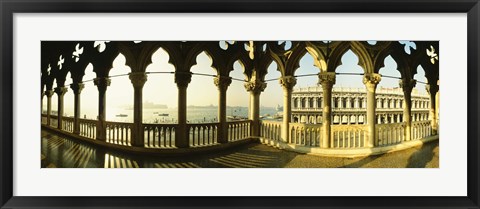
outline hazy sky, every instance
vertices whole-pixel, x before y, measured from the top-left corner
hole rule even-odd
[[[177,90],[173,74],[148,74],[148,80],[143,89],[143,101],[166,105],[170,108],[175,108],[177,104]],[[213,81],[213,77],[193,75],[192,80],[188,88],[187,97],[188,105],[218,105],[218,90]],[[111,78],[111,84],[107,90],[107,109],[129,106],[133,106],[133,87],[127,75]],[[98,90],[91,80],[95,77],[92,65],[86,67],[86,73],[84,77],[85,88],[81,95],[81,108],[83,113],[88,113],[92,115],[97,115],[98,109]],[[261,106],[272,107],[283,104],[283,93],[278,80],[267,82],[267,87],[261,95]],[[227,106],[248,106],[249,96],[244,87],[243,82],[233,80],[227,91]],[[168,63],[168,55],[163,49],[159,49],[152,57],[153,63],[147,67],[147,72],[174,72],[174,67]],[[342,58],[342,63],[335,72],[363,73],[363,69],[358,64],[358,57],[351,51],[347,51]],[[197,58],[197,64],[191,68],[191,72],[215,75],[215,70],[211,67],[211,61],[205,53],[201,53]],[[366,88],[362,82],[362,76],[337,75],[335,87],[353,87]],[[308,53],[300,60],[300,67],[295,74],[300,75],[318,73],[319,69],[313,65],[313,59]],[[121,53],[114,61],[110,76],[126,74],[130,73],[130,68],[125,65],[125,58]],[[397,66],[392,57],[388,56],[385,60],[385,67],[380,70],[380,74],[385,75],[400,77],[400,73],[396,70]],[[318,82],[318,76],[298,77],[296,87],[316,86]],[[70,88],[64,98],[66,115],[73,115],[73,93]],[[281,74],[276,69],[276,65],[274,62],[269,66],[266,80],[279,78]],[[234,66],[234,70],[229,74],[232,78],[245,79],[241,65],[237,62]],[[378,87],[399,87],[398,80],[384,77]],[[418,71],[414,78],[419,81],[426,82],[423,69],[419,66]],[[52,96],[52,110],[57,111],[57,95]],[[421,92],[426,92],[423,84],[417,83],[416,89]],[[68,74],[65,85],[69,85],[73,82]],[[44,109],[46,109],[46,99],[44,99]],[[107,110],[107,120],[109,115]]]

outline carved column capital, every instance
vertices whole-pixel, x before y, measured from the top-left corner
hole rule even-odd
[[[336,81],[336,77],[335,72],[321,72],[318,74],[319,80],[319,82],[318,82],[322,87],[323,89],[328,88],[332,88]]]
[[[399,85],[401,89],[402,88],[404,92],[406,92],[411,93],[412,89],[416,86],[416,81],[415,79],[411,79],[407,80],[405,79],[403,79],[399,81]]]
[[[45,93],[45,95],[49,98],[53,96],[54,92],[53,90],[46,90]]]
[[[367,88],[368,91],[370,92],[374,92],[378,84],[381,80],[381,76],[380,74],[372,73],[368,73],[370,74],[365,74],[363,78],[363,82]]]
[[[223,76],[216,76],[218,77],[214,77],[214,84],[221,90],[226,90],[228,87],[232,82],[232,81],[231,77]]]
[[[133,72],[129,74],[129,79],[131,80],[131,84],[132,82],[134,88],[143,88],[143,87],[147,80],[147,76],[146,73],[142,72]]]
[[[249,92],[251,92],[255,94],[260,94],[258,93],[263,92],[267,85],[266,83],[261,81],[255,80],[253,81],[245,82],[244,85],[245,89]]]
[[[71,84],[70,87],[73,90],[74,94],[80,94],[83,89],[84,89],[85,85],[82,83],[73,83],[75,84]]]
[[[66,87],[56,87],[54,90],[56,94],[60,97],[64,95],[68,90],[68,88]]]
[[[189,72],[176,72],[175,75],[175,82],[177,85],[177,87],[188,87],[188,85],[191,81],[192,74]]]
[[[279,81],[281,86],[285,89],[291,90],[296,84],[296,78],[292,76],[284,76],[279,79]]]
[[[106,91],[106,89],[111,83],[111,79],[104,77],[100,78],[95,78],[94,81],[94,85],[96,85],[98,89],[102,91]]]

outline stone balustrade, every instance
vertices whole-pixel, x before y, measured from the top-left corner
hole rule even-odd
[[[368,125],[332,125],[331,128],[332,133],[330,143],[330,148],[361,148],[366,147],[368,136]]]
[[[282,121],[276,121],[262,120],[260,124],[260,135],[262,138],[263,139],[269,142],[277,143],[281,142],[281,131]]]
[[[320,140],[322,133],[322,125],[313,124],[291,123],[289,125],[290,132],[289,143],[298,145],[314,147],[318,147],[320,144]]]
[[[218,139],[217,134],[219,126],[219,123],[201,123],[199,124],[189,124],[187,125],[187,129],[189,133],[189,142],[191,147],[213,145],[218,143]]]
[[[80,128],[80,132],[79,135],[87,138],[95,140],[96,138],[96,134],[97,122],[96,120],[84,119],[79,119]]]
[[[175,146],[175,132],[177,128],[177,124],[143,124],[144,134],[144,146],[148,148],[174,148]]]
[[[62,121],[62,130],[72,133],[74,130],[74,119],[69,117],[64,117]]]
[[[405,123],[401,123],[379,124],[376,125],[376,133],[377,138],[375,142],[376,147],[377,146],[384,146],[397,144],[402,142],[405,141]]]
[[[288,123],[288,141],[282,140],[282,131],[283,121],[278,121],[260,120],[260,139],[262,143],[278,146],[295,146],[294,150],[305,148],[319,149],[323,139],[323,124]],[[368,125],[352,124],[348,125],[331,125],[331,135],[330,139],[326,141],[329,146],[324,149],[341,150],[369,149],[367,141],[369,140],[368,129]],[[169,149],[178,149],[175,145],[176,135],[176,131],[178,131],[178,124],[142,124],[144,135],[144,148]],[[218,140],[218,135],[219,123],[202,123],[198,124],[187,124],[189,147],[193,148],[198,147],[203,147],[221,144]],[[374,147],[377,148],[393,146],[406,142],[405,133],[405,122],[399,123],[377,124],[375,127],[376,139],[374,139]],[[106,143],[111,144],[128,147],[132,147],[132,141],[133,123],[113,122],[106,120]],[[239,140],[251,138],[252,120],[243,120],[241,121],[233,121],[227,122],[228,132],[228,142],[241,141]],[[431,121],[428,120],[412,122],[412,140],[418,140],[426,138],[432,135]],[[79,135],[90,140],[96,140],[97,127],[98,121],[86,119],[79,119]],[[62,132],[73,134],[74,119],[70,117],[63,117],[62,124]],[[57,128],[56,121],[59,117],[51,115],[50,118],[50,126]],[[48,117],[42,113],[42,123],[45,127]]]
[[[131,142],[132,138],[131,133],[132,135],[132,128],[133,124],[131,123],[115,122],[106,121],[106,142],[109,143],[126,146],[131,146]]]
[[[228,126],[228,141],[234,141],[244,139],[250,137],[251,133],[251,127],[252,121],[250,120],[243,120],[239,121],[233,121],[227,122]]]

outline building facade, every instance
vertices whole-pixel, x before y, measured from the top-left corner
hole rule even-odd
[[[366,124],[367,104],[367,93],[365,88],[356,88],[334,87],[332,91],[332,124],[341,124],[345,125],[356,124]],[[292,94],[292,116],[291,120],[295,123],[318,124],[322,124],[323,102],[323,91],[320,85],[315,87],[295,88]],[[405,102],[403,96],[403,92],[401,88],[384,88],[380,87],[377,91],[375,107],[376,109],[376,124],[383,124],[404,122],[403,118]],[[412,121],[421,121],[428,120],[429,116],[429,96],[426,94],[421,94],[415,89],[412,90]]]

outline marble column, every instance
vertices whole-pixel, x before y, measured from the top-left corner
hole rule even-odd
[[[263,92],[267,85],[265,82],[264,82],[256,80],[253,81],[245,82],[244,86],[246,90],[250,93],[250,105],[249,105],[251,108],[249,118],[252,122],[251,132],[251,136],[254,136],[259,137],[260,135],[260,96],[261,92]]]
[[[76,134],[80,134],[80,124],[79,120],[81,112],[81,92],[84,88],[84,84],[82,83],[73,83],[75,84],[71,84],[70,87],[73,91],[74,95],[74,128],[73,133]]]
[[[290,142],[289,141],[289,125],[291,117],[291,100],[293,88],[296,84],[296,78],[292,76],[284,76],[279,79],[279,80],[281,87],[282,85],[283,91],[283,105],[284,103],[283,112],[282,134],[282,141],[286,143]]]
[[[94,84],[96,85],[99,92],[98,109],[97,123],[96,132],[96,140],[102,141],[106,141],[106,91],[108,86],[110,85],[111,81],[109,78],[102,77],[100,78],[95,78],[94,80]]]
[[[227,90],[229,85],[231,84],[232,80],[230,77],[217,75],[219,76],[214,78],[214,83],[217,87],[219,92],[218,105],[218,113],[219,125],[217,133],[217,138],[219,143],[227,143],[228,141],[228,136],[227,111]]]
[[[57,112],[58,110],[57,123],[57,128],[61,130],[63,125],[62,123],[63,119],[64,111],[64,96],[65,94],[68,90],[68,88],[64,87],[58,87],[54,89],[54,90],[58,97],[58,105]]]
[[[434,135],[436,135],[438,132],[437,120],[436,109],[436,97],[438,90],[438,86],[436,85],[430,85],[428,84],[425,86],[427,91],[429,94],[429,120],[431,121],[432,133]]]
[[[175,132],[175,146],[181,148],[185,148],[189,147],[189,136],[187,126],[187,89],[190,82],[192,76],[190,72],[180,72],[175,72],[175,83],[177,84],[178,92],[178,126]]]
[[[363,83],[365,84],[367,91],[367,114],[368,136],[368,141],[366,145],[368,147],[372,147],[376,146],[375,141],[376,141],[375,126],[376,109],[375,105],[376,101],[376,89],[377,85],[381,80],[381,74],[371,73],[369,74],[365,74],[363,79]]]
[[[336,81],[335,72],[322,72],[318,74],[319,78],[319,84],[321,84],[323,92],[323,96],[324,100],[323,109],[322,116],[323,114],[323,124],[322,122],[323,130],[323,135],[321,139],[320,146],[322,148],[329,148],[331,139],[331,126],[332,120],[331,122],[332,117],[331,112],[332,114],[332,89],[335,82]],[[340,118],[341,122],[342,118]]]
[[[53,90],[47,90],[46,89],[45,94],[47,97],[47,125],[50,126],[51,122],[50,123],[51,119],[50,121],[51,113],[51,99],[54,93]]]
[[[129,76],[134,89],[133,123],[134,123],[132,132],[131,145],[137,147],[144,147],[144,141],[143,118],[143,87],[147,80],[147,76],[145,72],[132,72]]]
[[[412,126],[412,117],[411,113],[412,103],[411,95],[412,91],[416,84],[416,80],[412,79],[410,80],[408,79],[404,79],[399,81],[399,86],[403,89],[404,95],[404,104],[405,104],[404,108],[404,112],[405,132],[405,141],[410,141],[412,137],[411,138]]]

